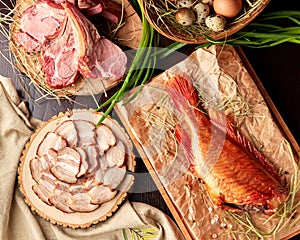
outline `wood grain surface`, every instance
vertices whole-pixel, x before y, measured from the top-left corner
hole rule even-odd
[[[300,142],[300,59],[300,45],[292,44],[282,44],[275,47],[263,49],[258,49],[242,48],[253,69],[259,78],[261,83],[276,107],[287,127],[299,145]],[[40,100],[41,94],[32,86],[28,86],[26,80],[23,82],[20,77],[2,55],[0,55],[0,74],[8,77],[12,77],[19,93],[27,102],[30,111],[33,116],[42,120],[47,120],[51,117],[59,112],[63,112],[69,108],[95,108],[97,104],[95,103],[94,99],[100,102],[107,98],[103,95],[99,95],[92,97],[80,97],[81,104],[77,105],[72,102],[64,101],[49,100],[42,98]],[[168,208],[165,203],[154,182],[149,176],[140,181],[135,181],[134,192],[129,195],[129,200],[147,203],[159,209],[168,214],[172,217]],[[291,0],[285,1],[271,1],[264,11],[265,12],[280,10],[300,10],[299,1]],[[0,31],[0,47],[2,54],[9,58],[9,53],[6,39]],[[137,165],[136,172],[142,173],[146,173],[147,169],[141,159],[137,159]],[[174,59],[170,58],[168,61],[163,63],[167,66],[175,63],[182,59]],[[193,46],[183,48],[183,52],[190,53]],[[167,39],[161,38],[162,46],[168,43]],[[113,89],[108,93],[108,97],[115,90]],[[294,240],[300,238],[300,236],[292,238]],[[2,6],[0,6],[1,12],[3,13]],[[113,118],[117,115],[113,113]]]

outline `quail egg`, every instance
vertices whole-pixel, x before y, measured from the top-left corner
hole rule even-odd
[[[175,17],[178,23],[184,26],[189,26],[195,23],[196,19],[194,12],[189,8],[181,8],[176,12]]]
[[[185,7],[189,8],[193,6],[194,2],[194,0],[177,0],[176,3],[176,4],[178,8],[183,8]]]
[[[202,0],[202,3],[207,4],[211,7],[213,6],[213,1],[215,0]]]
[[[209,16],[205,19],[205,23],[208,28],[215,32],[216,32],[220,31],[224,29],[226,24],[226,18],[220,15],[212,15],[214,16]]]
[[[208,5],[203,3],[199,3],[195,5],[194,10],[196,14],[196,23],[204,23],[206,18],[209,14],[210,10]]]

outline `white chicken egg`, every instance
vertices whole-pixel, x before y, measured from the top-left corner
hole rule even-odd
[[[191,8],[193,6],[194,2],[194,0],[177,0],[176,3],[176,4],[178,8],[182,8],[186,7],[187,8]]]
[[[204,23],[206,18],[209,14],[210,10],[208,5],[203,3],[199,3],[195,5],[194,10],[196,13],[196,23]]]
[[[216,32],[220,31],[224,29],[226,24],[226,20],[223,16],[219,15],[215,15],[213,16],[209,16],[205,19],[205,23],[208,28],[215,32]]]

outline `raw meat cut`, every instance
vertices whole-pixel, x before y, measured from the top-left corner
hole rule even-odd
[[[114,83],[123,77],[126,70],[127,58],[124,52],[116,45],[109,40],[100,36],[96,28],[80,11],[75,5],[67,1],[59,2],[55,3],[47,1],[41,1],[36,3],[23,12],[20,21],[20,30],[15,36],[19,44],[22,45],[27,52],[38,52],[41,66],[45,75],[47,85],[54,89],[59,89],[74,85],[80,76],[98,81],[105,80]]]

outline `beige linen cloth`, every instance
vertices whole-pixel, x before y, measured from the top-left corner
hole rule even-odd
[[[171,240],[184,239],[177,227],[166,215],[157,209],[142,203],[131,203],[128,201],[123,204],[111,218],[87,229],[72,229],[54,225],[35,214],[26,204],[19,190],[17,179],[17,170],[20,156],[25,144],[39,123],[37,120],[31,119],[24,103],[19,98],[11,79],[0,76],[0,181],[0,240],[40,240],[44,239],[53,240],[75,239],[104,240],[134,239],[134,229],[142,230],[142,232],[151,232],[154,234],[147,237],[147,239]]]

